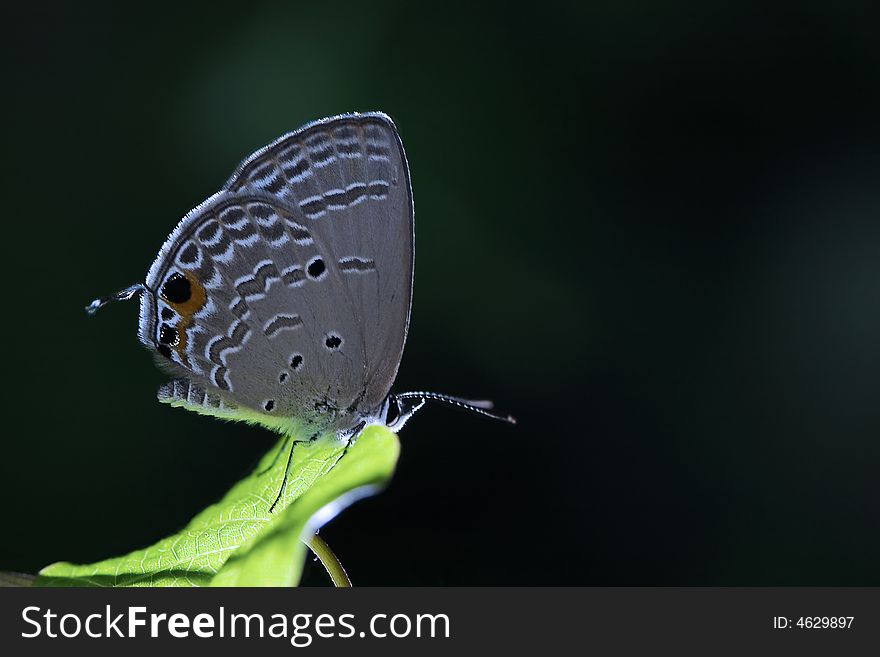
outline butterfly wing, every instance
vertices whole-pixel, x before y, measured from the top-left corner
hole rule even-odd
[[[383,113],[348,114],[321,120],[281,138],[246,159],[227,182],[225,188],[236,193],[245,190],[269,192],[300,210],[304,221],[332,254],[333,266],[339,270],[349,313],[336,310],[340,320],[355,324],[353,333],[361,335],[362,362],[366,370],[359,378],[364,394],[361,407],[370,408],[383,402],[397,373],[408,328],[412,294],[414,242],[413,205],[409,171],[402,143],[391,119]]]
[[[245,160],[220,192],[189,213],[171,234],[149,272],[141,305],[140,337],[183,382],[164,388],[159,398],[223,417],[238,408],[266,424],[283,430],[286,417],[331,418],[339,427],[354,426],[358,416],[374,412],[386,397],[396,375],[408,327],[413,268],[413,205],[406,159],[396,129],[387,115],[373,113],[344,115],[315,122],[270,144]],[[191,389],[203,390],[200,400],[223,400],[223,414],[210,404],[191,402]],[[187,389],[186,399],[174,392]]]

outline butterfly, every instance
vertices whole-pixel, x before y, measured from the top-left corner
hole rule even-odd
[[[345,114],[317,120],[281,137],[246,158],[219,191],[185,215],[164,242],[144,281],[87,305],[90,315],[109,302],[140,297],[138,337],[173,379],[158,390],[159,401],[207,415],[261,425],[293,438],[284,478],[272,509],[283,494],[295,443],[329,434],[350,442],[368,425],[379,424],[396,432],[429,401],[437,401],[512,423],[513,417],[494,412],[492,403],[424,391],[392,393],[409,326],[414,276],[414,209],[410,174],[402,142],[391,117],[379,112]]]

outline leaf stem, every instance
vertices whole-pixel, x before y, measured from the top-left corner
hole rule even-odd
[[[309,548],[321,562],[333,582],[335,587],[352,587],[352,584],[341,562],[329,546],[318,534],[314,534],[309,540],[304,541]]]

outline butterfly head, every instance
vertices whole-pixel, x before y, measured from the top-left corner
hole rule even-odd
[[[380,420],[387,428],[396,433],[400,430],[411,417],[425,405],[426,401],[424,398],[402,398],[391,393],[386,399],[383,407],[380,412]]]
[[[516,419],[510,415],[494,412],[494,403],[484,400],[469,400],[439,393],[418,391],[393,394],[389,394],[380,412],[379,417],[380,422],[393,432],[398,432],[413,415],[424,407],[428,401],[438,402],[512,424],[516,424]]]

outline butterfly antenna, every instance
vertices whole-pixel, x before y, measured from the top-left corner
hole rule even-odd
[[[399,399],[419,399],[439,402],[456,407],[488,417],[497,420],[513,424],[517,423],[516,419],[512,416],[508,414],[504,414],[493,411],[494,406],[493,402],[486,400],[474,400],[466,399],[440,393],[421,391],[415,391],[396,394],[394,396]]]
[[[112,295],[95,299],[85,308],[86,312],[90,315],[94,315],[99,309],[111,302],[130,300],[132,297],[146,289],[143,284],[135,284],[117,292]]]

